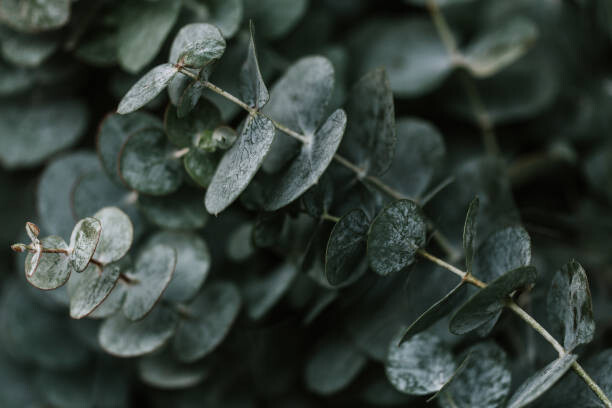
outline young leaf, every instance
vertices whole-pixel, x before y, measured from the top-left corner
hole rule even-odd
[[[346,124],[346,113],[341,109],[337,109],[316,132],[307,143],[303,144],[299,154],[283,172],[278,178],[274,177],[274,182],[266,192],[267,199],[265,205],[265,211],[275,211],[287,205],[296,199],[317,182],[331,162],[342,139]]]
[[[154,307],[171,281],[177,262],[177,257],[176,250],[166,245],[160,244],[149,246],[140,253],[135,265],[134,272],[128,277],[132,282],[130,283],[123,306],[123,312],[126,317],[133,321],[143,319]]]
[[[470,204],[467,213],[464,226],[463,235],[463,245],[465,253],[466,271],[471,274],[472,271],[472,265],[475,253],[476,237],[477,226],[476,225],[479,203],[478,197],[475,197]]]
[[[514,393],[507,404],[507,408],[521,408],[526,406],[541,396],[557,382],[570,368],[573,363],[577,360],[577,356],[572,354],[567,353],[550,363],[523,382]]]
[[[245,283],[242,291],[247,309],[247,313],[252,320],[257,320],[264,316],[283,296],[297,275],[298,269],[295,265],[288,261],[275,268],[265,276],[260,278],[252,278]]]
[[[537,276],[536,268],[530,266],[524,266],[507,272],[492,282],[486,287],[481,289],[466,302],[452,317],[449,326],[450,331],[455,334],[464,334],[479,327],[488,322],[492,319],[496,319],[503,308],[506,300],[511,293],[518,289],[534,284]]]
[[[170,141],[179,148],[198,146],[201,140],[206,140],[211,139],[212,132],[221,123],[221,114],[218,108],[211,102],[204,97],[189,114],[181,118],[178,115],[177,109],[170,104],[166,110],[164,120],[164,127]]]
[[[151,237],[147,245],[152,245],[163,244],[176,250],[177,258],[176,267],[172,279],[169,284],[163,295],[163,299],[175,302],[184,302],[193,298],[200,289],[208,274],[211,261],[211,256],[205,241],[199,236],[193,233],[175,231],[160,231]]]
[[[286,73],[275,83],[270,94],[270,100],[263,110],[264,113],[293,130],[308,136],[313,135],[322,123],[327,112],[327,106],[331,97],[334,85],[334,72],[332,64],[326,58],[317,56],[303,58],[290,66]],[[299,142],[290,137],[282,136],[277,137],[263,166],[264,171],[271,173],[278,172],[301,149]]]
[[[389,169],[394,157],[396,140],[396,132],[393,96],[386,73],[382,67],[367,73],[353,86],[347,107],[347,115],[354,120],[348,122],[346,137],[340,151],[349,159],[368,174],[379,176],[383,174]]]
[[[88,265],[96,250],[102,230],[102,226],[99,220],[90,216],[79,221],[75,226],[71,235],[69,249],[69,259],[73,268],[78,272],[82,272]]]
[[[178,17],[181,7],[181,3],[173,0],[160,0],[153,2],[142,3],[138,2],[126,2],[122,4],[118,37],[118,58],[122,67],[131,73],[135,73],[139,71],[153,60]]]
[[[208,214],[201,199],[201,192],[197,190],[189,188],[183,188],[175,193],[161,197],[140,195],[138,199],[139,207],[150,222],[160,227],[170,229],[198,229],[204,226],[208,218]]]
[[[117,110],[118,114],[126,114],[138,110],[156,97],[168,84],[178,70],[173,64],[161,64],[152,69],[135,83],[121,101]]]
[[[383,209],[374,220],[368,233],[367,252],[370,266],[377,273],[384,276],[399,271],[413,263],[417,250],[425,244],[427,227],[421,210],[415,202],[408,200],[398,200]]]
[[[98,335],[100,346],[108,353],[114,356],[121,357],[134,357],[144,355],[152,352],[162,347],[175,333],[178,318],[175,312],[167,307],[160,305],[151,312],[146,318],[135,322],[128,319],[123,314],[119,313],[108,319],[101,325]]]
[[[464,407],[479,408],[496,408],[502,406],[510,391],[511,375],[508,365],[506,353],[493,342],[483,342],[475,345],[467,349],[464,354],[468,359],[462,371],[452,378],[449,384],[445,386],[438,398],[438,403],[444,408]]]
[[[241,305],[240,293],[233,283],[220,281],[207,285],[202,292],[189,306],[190,317],[182,320],[179,326],[173,345],[175,353],[180,361],[188,363],[202,358],[213,351],[223,340],[228,334],[233,323],[238,315]]]
[[[355,209],[344,215],[334,226],[332,230],[327,244],[325,258],[325,275],[328,282],[332,285],[337,286],[349,280],[356,271],[357,264],[363,259],[366,248],[367,234],[370,222],[366,214],[360,209]]]
[[[467,284],[461,282],[456,286],[445,296],[429,308],[412,323],[404,333],[400,341],[400,345],[404,342],[409,340],[412,336],[427,329],[442,318],[448,314],[463,301],[467,291]]]
[[[71,0],[5,0],[0,3],[0,21],[19,31],[28,32],[35,32],[56,29],[66,24],[69,21]]]
[[[494,280],[509,270],[518,268],[529,264],[531,260],[531,240],[526,230],[520,225],[508,227],[491,234],[479,248],[475,261],[474,275],[487,282]]]
[[[184,90],[181,94],[176,104],[177,106],[177,110],[176,114],[178,118],[182,118],[186,116],[194,109],[201,97],[205,89],[204,85],[199,81],[192,81]]]
[[[595,323],[593,315],[591,295],[586,272],[578,262],[571,260],[559,270],[554,275],[547,299],[548,320],[556,334],[563,338],[564,349],[569,352],[579,345],[589,343],[593,339],[595,332]]]
[[[125,115],[121,115],[112,113],[106,116],[100,125],[97,137],[97,149],[99,158],[102,165],[108,176],[118,185],[123,185],[119,173],[119,168],[118,164],[121,148],[131,134],[144,129],[151,128],[162,128],[162,125],[158,118],[145,112],[135,112]]]
[[[235,143],[224,155],[219,164],[206,193],[205,200],[205,206],[209,213],[216,215],[230,205],[244,190],[250,182],[261,165],[269,150],[275,135],[275,129],[273,123],[267,118],[261,115],[249,116],[241,131],[238,139]]]
[[[131,135],[122,148],[119,159],[119,166],[121,177],[127,185],[139,192],[152,195],[164,195],[174,192],[180,187],[183,177],[180,161],[173,156],[174,150],[167,140],[163,132],[157,129],[145,129]]]
[[[523,17],[516,17],[508,20],[500,27],[498,26],[478,37],[473,43],[469,45],[465,51],[465,67],[470,70],[472,74],[478,77],[486,77],[491,76],[498,72],[518,59],[526,53],[533,44],[538,36],[538,30],[536,25],[529,20]]]
[[[385,367],[387,377],[393,386],[400,392],[413,395],[424,395],[437,392],[454,373],[456,366],[451,353],[443,344],[439,338],[429,333],[420,333],[398,346],[396,341],[391,341]]]
[[[102,267],[97,265],[91,264],[80,274],[72,274],[68,282],[68,291],[70,298],[70,316],[74,319],[80,319],[87,316],[97,308],[109,295],[115,286],[120,274],[126,266],[120,262],[116,262]]]
[[[106,207],[99,210],[93,217],[101,222],[102,230],[94,257],[98,261],[103,264],[109,264],[119,260],[125,256],[132,245],[134,234],[134,229],[129,217],[117,207]]]
[[[196,23],[183,26],[173,41],[170,52],[169,62],[173,64],[182,64],[188,67],[195,68],[201,68],[208,64],[217,60],[223,55],[226,45],[224,38],[218,28],[213,25],[204,23]]]
[[[26,278],[31,285],[43,290],[50,290],[58,288],[66,283],[74,269],[68,255],[61,253],[42,253],[38,262],[38,266],[35,270],[34,274],[29,277],[26,273]],[[41,239],[41,243],[44,248],[54,248],[68,250],[68,246],[63,239],[57,236],[50,236],[45,238]],[[30,270],[34,267],[28,266],[33,262],[34,254],[28,253],[25,261],[26,265],[25,270]]]
[[[267,88],[260,72],[254,40],[254,27],[251,20],[249,27],[250,31],[250,36],[247,57],[241,69],[240,76],[240,89],[242,98],[250,107],[257,109],[261,109],[268,101],[270,97]]]
[[[364,368],[367,362],[367,358],[349,341],[344,336],[333,333],[334,335],[326,337],[316,345],[307,362],[305,368],[305,374],[306,386],[311,390],[320,395],[328,395],[333,394],[347,387]]]

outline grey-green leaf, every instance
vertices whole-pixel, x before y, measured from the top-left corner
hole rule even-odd
[[[422,211],[415,202],[408,200],[398,200],[383,209],[374,220],[370,228],[367,245],[367,254],[371,268],[377,273],[384,276],[399,271],[413,263],[418,249],[425,245],[427,228]]]
[[[88,265],[96,250],[100,237],[102,229],[101,223],[97,218],[88,217],[79,221],[75,226],[72,232],[70,240],[69,249],[70,250],[69,259],[73,268],[78,272],[83,271]]]
[[[302,144],[299,155],[293,160],[289,166],[278,178],[274,177],[274,181],[266,191],[266,202],[264,208],[268,211],[275,211],[291,203],[311,187],[316,184],[333,159],[343,136],[347,121],[346,114],[342,109],[337,109],[306,143]]]
[[[507,360],[507,356],[503,349],[492,342],[485,342],[474,345],[464,352],[464,356],[469,356],[467,361],[462,371],[452,378],[449,384],[443,389],[437,402],[444,408],[493,408],[502,407],[510,391],[511,375]]]
[[[135,83],[128,92],[122,99],[117,110],[118,114],[126,114],[138,110],[156,97],[168,84],[178,70],[174,65],[168,63],[156,66],[152,69]]]
[[[43,290],[48,290],[55,289],[65,284],[68,280],[73,270],[74,270],[68,256],[62,253],[43,253],[40,257],[38,266],[34,274],[31,277],[26,274],[26,278],[31,285]],[[50,236],[45,238],[41,239],[41,243],[44,248],[55,248],[68,250],[68,246],[63,239],[57,236]],[[26,271],[30,269],[27,265],[32,262],[33,254],[28,253],[26,260]]]
[[[144,318],[154,307],[171,281],[177,262],[177,257],[176,250],[166,245],[160,244],[150,245],[141,251],[135,265],[134,272],[128,276],[132,282],[129,285],[123,307],[123,312],[125,316],[134,321]]]
[[[379,176],[386,172],[391,165],[394,157],[396,140],[395,118],[393,96],[387,75],[383,68],[377,68],[363,76],[353,87],[347,104],[347,116],[353,119],[348,123],[345,141],[340,150],[346,157],[368,174]]]
[[[328,282],[332,285],[337,286],[349,280],[358,270],[357,266],[364,258],[366,248],[367,234],[370,222],[366,214],[360,209],[354,209],[343,216],[334,226],[332,230],[327,244],[325,258],[325,275]]]
[[[536,25],[529,20],[523,17],[514,17],[504,22],[503,26],[497,26],[481,35],[477,37],[475,41],[467,47],[464,53],[465,59],[462,63],[470,70],[472,74],[478,77],[486,77],[491,76],[498,72],[518,59],[528,51],[538,37],[538,30]]]
[[[144,355],[153,352],[161,347],[174,335],[178,319],[176,313],[172,310],[161,305],[156,308],[145,319],[135,322],[131,321],[122,314],[118,313],[104,322],[101,326],[98,335],[99,342],[102,348],[110,354],[119,357],[132,357]]]
[[[495,232],[489,236],[479,248],[474,265],[475,269],[474,274],[484,281],[488,282],[493,280],[510,270],[530,264],[531,258],[531,240],[526,230],[521,225],[511,226]]]
[[[124,267],[120,261],[109,265],[101,266],[90,264],[81,274],[72,274],[68,284],[68,290],[70,298],[70,316],[75,319],[80,319],[87,316],[97,308],[109,295],[115,286]]]
[[[241,305],[241,299],[239,291],[233,283],[220,281],[206,286],[202,292],[188,307],[188,312],[191,316],[181,321],[173,345],[175,353],[182,362],[193,362],[204,357],[215,349],[227,335],[239,312]]]
[[[8,25],[17,30],[25,32],[35,32],[56,29],[64,25],[68,22],[70,15],[70,10],[71,0],[5,0],[0,3],[0,21]]]
[[[250,24],[250,36],[247,57],[241,69],[240,76],[240,89],[242,98],[251,108],[260,109],[268,102],[270,96],[260,71],[254,40],[254,28],[252,22]]]
[[[479,205],[479,200],[476,196],[469,205],[464,225],[463,236],[463,246],[465,254],[466,272],[471,273],[472,271],[472,265],[475,253],[476,237],[477,226],[476,224]]]
[[[493,318],[496,318],[505,305],[505,302],[509,295],[516,290],[534,284],[537,277],[537,273],[535,268],[531,266],[524,266],[507,272],[492,282],[472,296],[453,316],[448,327],[453,334],[464,334],[481,326],[489,321]]]
[[[205,198],[205,205],[208,212],[216,215],[230,205],[248,185],[261,165],[270,148],[275,135],[275,129],[273,123],[267,118],[261,115],[249,115],[241,131],[238,139],[234,144],[224,155],[207,190]]]
[[[220,58],[224,53],[226,44],[224,39],[218,28],[213,25],[205,23],[194,23],[182,27],[177,34],[172,44],[170,52],[169,62],[173,64],[180,63],[190,67],[200,68]]]
[[[172,390],[189,388],[194,386],[201,382],[211,372],[206,364],[196,364],[190,365],[181,363],[175,360],[171,353],[166,349],[161,352],[141,358],[138,363],[139,378],[146,384],[155,388]]]
[[[152,128],[139,131],[131,135],[124,145],[119,158],[119,167],[121,176],[126,184],[137,191],[147,194],[156,195],[164,195],[174,192],[180,187],[183,177],[180,160],[174,157],[174,150],[167,140],[162,130]]]
[[[136,73],[152,61],[160,49],[166,37],[169,33],[179,14],[181,7],[181,2],[172,0],[159,0],[152,2],[126,2],[122,4],[121,15],[118,37],[118,57],[121,67],[132,73]]]
[[[185,170],[194,181],[200,186],[204,188],[208,188],[215,173],[219,160],[219,156],[214,153],[204,151],[198,148],[191,148],[188,153],[184,156],[183,161]]]
[[[208,274],[211,262],[211,256],[205,241],[197,234],[188,232],[170,231],[160,231],[151,237],[148,243],[150,245],[163,244],[175,249],[177,256],[176,268],[169,284],[163,295],[163,299],[175,302],[184,302],[193,298],[200,289]]]
[[[44,36],[12,33],[4,38],[1,45],[2,55],[6,61],[18,66],[27,67],[34,67],[38,66],[52,54],[55,52],[59,45],[59,41],[58,37],[51,35]]]
[[[291,129],[307,136],[313,135],[324,119],[334,86],[334,71],[331,62],[325,58],[320,56],[304,57],[290,66],[286,72],[274,85],[270,94],[270,100],[263,110],[267,115]],[[287,135],[279,135],[272,146],[270,153],[263,165],[263,169],[269,173],[278,172],[300,149],[300,143]]]
[[[438,391],[454,373],[456,366],[451,353],[437,336],[427,333],[420,333],[398,346],[396,341],[392,341],[390,345],[385,366],[387,377],[393,386],[400,392],[413,395],[425,395]]]
[[[102,230],[101,235],[94,256],[95,259],[103,264],[108,264],[117,261],[127,254],[132,244],[134,236],[134,229],[132,223],[127,215],[117,207],[106,207],[99,210],[93,217],[101,222]]]
[[[595,332],[595,322],[593,314],[591,295],[586,272],[578,262],[572,260],[555,273],[548,293],[547,304],[548,320],[552,327],[554,333],[562,338],[565,350],[569,352],[579,345],[589,343],[593,339]]]
[[[208,218],[208,214],[202,202],[201,193],[199,190],[184,188],[175,193],[161,197],[140,195],[138,199],[140,210],[143,212],[150,222],[160,227],[170,229],[198,229],[205,225]]]
[[[202,98],[196,106],[187,116],[179,117],[177,108],[171,105],[167,108],[164,119],[164,126],[169,139],[173,144],[180,148],[198,146],[201,140],[210,139],[213,131],[221,123],[221,114],[218,108],[206,98]]]
[[[256,320],[264,316],[283,296],[297,275],[298,269],[293,263],[287,261],[280,265],[270,272],[268,272],[266,276],[248,279],[243,288],[243,294],[249,317]]]
[[[400,344],[410,339],[414,335],[427,329],[442,318],[448,314],[463,301],[467,291],[467,284],[461,282],[456,286],[445,296],[429,308],[414,321],[403,334]]]
[[[347,387],[363,369],[367,362],[366,356],[359,351],[353,344],[341,335],[336,333],[332,336],[328,336],[321,341],[314,349],[306,364],[305,371],[305,378],[307,387],[318,394],[323,395],[328,395],[333,394]]]
[[[525,407],[545,393],[549,389],[569,370],[571,366],[577,359],[577,355],[567,353],[550,363],[523,382],[514,393],[506,406],[508,408],[520,408]]]

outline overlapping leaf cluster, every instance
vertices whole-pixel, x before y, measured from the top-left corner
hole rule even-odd
[[[0,405],[4,407],[259,406],[423,406],[429,402],[442,407],[606,406],[612,389],[608,310],[609,270],[610,146],[606,133],[611,105],[605,55],[610,49],[609,0],[554,2],[454,0],[408,0],[395,4],[302,0],[134,0],[126,1],[12,0],[0,2],[0,153],[4,225],[4,240],[17,252],[18,278],[9,256],[0,294]]]

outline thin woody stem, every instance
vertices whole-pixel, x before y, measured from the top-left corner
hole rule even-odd
[[[559,342],[542,326],[530,315],[510,298],[505,301],[505,306],[512,311],[535,330],[539,334],[558,352],[559,356],[564,356],[567,352]],[[481,288],[486,288],[487,284],[477,279],[472,275],[465,272],[442,260],[422,249],[418,249],[417,254],[426,259],[440,266],[461,277],[464,281]],[[603,402],[607,408],[612,408],[612,403],[598,385],[586,372],[578,362],[573,362],[572,368],[598,397]]]

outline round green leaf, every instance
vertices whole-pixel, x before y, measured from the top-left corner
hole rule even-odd
[[[81,137],[87,125],[88,113],[84,104],[77,100],[59,99],[50,103],[46,101],[27,103],[20,102],[8,103],[0,105],[0,161],[6,168],[13,168],[32,167],[41,163],[50,156],[72,145]]]
[[[208,216],[201,197],[201,192],[193,189],[183,188],[177,192],[169,195],[159,197],[139,195],[138,200],[140,209],[148,219],[154,224],[160,227],[170,229],[197,229],[203,227],[206,223]]]
[[[75,319],[80,319],[87,316],[99,306],[109,295],[115,286],[121,272],[125,269],[125,265],[121,262],[117,262],[108,265],[102,266],[91,264],[81,274],[73,274],[68,282],[68,290],[70,298],[70,316]]]
[[[384,276],[399,271],[413,263],[417,250],[425,244],[427,227],[421,210],[415,202],[408,200],[398,200],[383,209],[373,221],[368,235],[367,252],[370,266],[375,272]]]
[[[4,59],[12,64],[25,67],[35,67],[39,65],[58,49],[59,42],[57,37],[52,35],[48,36],[42,36],[12,33],[3,39],[1,48]]]
[[[230,205],[244,190],[248,185],[261,165],[270,148],[275,135],[275,129],[273,123],[267,118],[261,115],[249,116],[241,131],[238,139],[234,144],[224,155],[219,164],[206,193],[205,204],[207,211],[216,215]]]
[[[174,360],[173,356],[167,351],[143,357],[138,361],[138,370],[140,379],[146,384],[153,387],[161,389],[182,389],[192,387],[203,381],[209,375],[210,371],[209,366],[202,364],[184,364]]]
[[[297,274],[298,268],[290,262],[285,262],[264,277],[251,277],[245,284],[242,291],[247,309],[247,313],[253,320],[257,320],[264,316],[282,297],[286,292],[293,281]]]
[[[134,112],[130,114],[123,115],[112,113],[106,116],[100,125],[97,137],[97,150],[102,166],[110,178],[117,184],[121,185],[123,184],[120,177],[118,161],[121,148],[131,134],[144,129],[151,128],[162,128],[162,125],[157,117],[144,112]]]
[[[135,265],[134,272],[128,276],[132,282],[129,285],[123,307],[123,312],[131,321],[139,320],[145,317],[153,308],[161,297],[171,280],[176,266],[177,260],[176,250],[166,245],[159,244],[157,245],[150,245],[141,251]]]
[[[68,280],[71,274],[74,269],[68,255],[61,253],[43,253],[40,257],[38,266],[31,277],[26,274],[26,278],[31,285],[43,290],[50,290],[55,289],[65,284]],[[42,246],[46,248],[55,248],[68,250],[68,245],[59,236],[51,236],[41,239]],[[33,267],[27,265],[31,263],[34,257],[32,253],[28,253],[26,260],[26,271]]]
[[[387,377],[393,386],[400,392],[413,395],[424,395],[436,392],[451,378],[456,367],[452,355],[439,338],[429,333],[420,333],[398,346],[396,341],[391,342],[385,366]]]
[[[123,114],[130,113],[139,109],[155,98],[168,84],[177,72],[179,70],[171,64],[161,64],[152,69],[133,85],[121,101],[116,113]]]
[[[134,357],[144,355],[153,352],[161,347],[174,335],[178,319],[176,313],[167,307],[159,306],[154,309],[150,314],[143,319],[135,322],[128,319],[123,314],[119,313],[108,319],[101,325],[98,337],[101,347],[110,354],[119,357]]]
[[[129,250],[132,244],[134,233],[133,226],[128,216],[117,207],[105,207],[98,211],[93,217],[101,222],[102,230],[100,239],[94,255],[95,259],[103,264],[108,264],[117,261],[125,256]]]
[[[35,32],[56,29],[66,24],[69,21],[71,0],[5,0],[0,3],[0,21],[19,31],[28,32]]]
[[[289,67],[288,71],[275,84],[270,93],[270,100],[263,110],[268,116],[291,129],[312,138],[328,112],[327,108],[334,86],[334,71],[331,62],[324,57],[314,56],[301,59]],[[298,141],[286,135],[277,136],[262,167],[266,172],[274,173],[280,170],[295,154],[301,147]]]
[[[208,248],[204,240],[199,236],[193,233],[185,232],[161,231],[152,236],[147,245],[153,245],[162,244],[175,249],[177,256],[176,267],[172,279],[163,295],[163,299],[175,302],[182,302],[190,300],[199,291],[207,276],[210,268],[211,258]]]
[[[175,64],[180,62],[186,66],[196,68],[200,68],[220,58],[224,53],[226,44],[224,39],[218,28],[213,25],[204,23],[196,23],[184,26],[177,34],[172,44],[170,52],[169,62]]]
[[[136,73],[152,61],[161,48],[164,41],[178,17],[181,7],[181,3],[173,0],[160,0],[145,3],[130,1],[125,2],[120,5],[120,21],[118,35],[118,57],[120,65],[129,72]]]
[[[337,286],[349,280],[358,270],[357,265],[363,258],[366,251],[367,232],[370,224],[367,216],[361,209],[355,209],[346,214],[334,225],[327,244],[325,259],[325,274],[328,281],[331,285]]]
[[[224,339],[230,331],[231,327],[238,315],[241,305],[240,293],[233,283],[220,281],[208,284],[189,306],[188,312],[190,316],[181,321],[174,342],[174,352],[181,361],[189,363],[202,358],[213,351]]]
[[[567,353],[552,362],[531,376],[521,384],[512,396],[506,406],[508,408],[521,408],[527,406],[538,398],[551,388],[571,367],[573,363],[577,360],[577,356],[572,354]]]
[[[496,319],[503,308],[508,297],[511,293],[518,289],[534,284],[537,277],[537,273],[535,268],[531,266],[524,266],[507,272],[492,282],[472,296],[452,317],[449,326],[450,331],[455,334],[465,334],[483,325],[492,319]]]
[[[247,57],[241,69],[240,76],[240,88],[242,100],[246,102],[251,108],[259,109],[266,105],[270,97],[267,88],[260,72],[254,40],[254,29],[251,21],[250,28],[250,36]]]
[[[476,258],[474,275],[486,282],[492,281],[508,271],[519,267],[528,265],[531,261],[531,240],[526,230],[521,225],[507,227],[497,231],[490,235],[479,248]]]
[[[563,338],[563,346],[567,352],[582,344],[587,344],[593,340],[595,332],[595,322],[593,314],[591,295],[587,276],[585,270],[578,262],[572,260],[555,273],[547,297],[547,304],[548,320],[552,327],[554,333]]]
[[[201,140],[210,139],[213,131],[221,122],[221,115],[219,109],[211,102],[207,98],[202,98],[193,110],[187,115],[183,117],[178,116],[177,108],[169,104],[166,110],[164,120],[164,126],[169,139],[173,144],[180,148],[198,146]]]
[[[206,188],[209,186],[215,173],[219,160],[218,155],[196,148],[192,148],[184,157],[183,162],[186,171],[193,180],[200,186]]]
[[[266,193],[267,198],[264,208],[268,211],[275,211],[287,205],[296,199],[317,182],[331,162],[342,139],[346,125],[346,113],[341,109],[337,109],[307,142],[303,144],[299,155],[294,159],[286,170],[271,184]]]
[[[444,408],[468,407],[479,408],[496,408],[502,406],[510,391],[511,379],[511,374],[508,366],[506,353],[494,343],[490,342],[476,344],[468,349],[463,353],[467,361],[462,370],[452,377],[449,384],[443,388],[438,398],[439,405]]]
[[[71,235],[69,249],[70,250],[69,259],[73,268],[78,272],[82,272],[88,265],[96,250],[100,237],[102,229],[101,223],[97,218],[88,217],[79,221],[75,226]]]
[[[124,145],[119,158],[119,167],[122,178],[130,187],[142,193],[154,195],[163,195],[171,193],[177,190],[182,182],[182,174],[179,160],[173,156],[174,150],[168,143],[163,132],[157,129],[145,129],[131,135]]]
[[[322,395],[328,395],[333,394],[347,387],[363,369],[367,362],[367,358],[349,341],[342,336],[335,335],[333,336],[328,336],[315,347],[306,364],[305,371],[305,378],[307,387],[316,393]]]
[[[395,153],[396,133],[393,96],[385,69],[379,68],[364,75],[353,87],[347,104],[347,114],[349,118],[360,118],[348,122],[346,136],[340,150],[343,155],[368,174],[381,175],[385,173],[391,164]]]
[[[258,32],[262,37],[270,39],[276,39],[281,37],[290,31],[298,22],[305,13],[308,7],[308,0],[294,0],[288,8],[283,0],[245,0],[245,16],[248,16],[254,20],[258,28]]]

